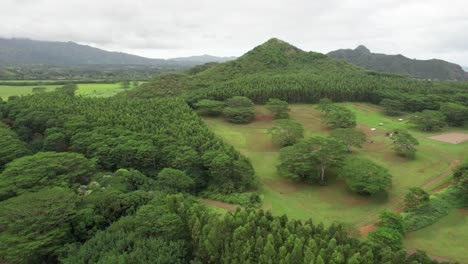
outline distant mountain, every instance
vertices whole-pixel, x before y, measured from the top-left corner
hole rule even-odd
[[[232,58],[223,58],[207,55],[182,58],[178,58],[166,60],[162,59],[152,59],[120,52],[111,52],[85,45],[81,45],[73,42],[62,42],[40,41],[25,39],[10,39],[0,38],[0,65],[24,65],[33,64],[56,65],[137,65],[170,66],[183,66],[188,67],[209,62],[223,62]]]
[[[354,49],[342,49],[330,52],[326,55],[333,58],[344,60],[349,62],[366,68],[372,70],[409,76],[421,79],[457,80],[468,80],[468,73],[463,70],[462,67],[456,64],[437,59],[423,60],[410,59],[402,55],[390,55],[375,53],[371,53],[369,49],[362,45]]]

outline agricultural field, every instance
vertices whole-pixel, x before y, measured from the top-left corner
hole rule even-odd
[[[312,218],[316,223],[321,222],[327,225],[336,222],[340,222],[352,225],[357,229],[362,229],[376,220],[380,211],[384,209],[396,210],[404,205],[402,199],[410,187],[419,186],[429,191],[447,180],[451,175],[452,168],[465,158],[468,142],[452,144],[431,139],[427,137],[449,132],[463,132],[463,129],[448,128],[443,131],[428,133],[411,129],[404,116],[395,118],[382,115],[380,107],[371,104],[351,103],[341,103],[353,112],[357,115],[358,128],[366,132],[368,138],[362,149],[354,149],[353,155],[365,157],[387,168],[393,176],[392,187],[387,194],[376,197],[365,197],[355,194],[348,190],[343,181],[336,178],[330,180],[327,186],[301,184],[295,183],[281,177],[277,174],[276,167],[278,163],[279,149],[273,145],[267,131],[272,125],[272,120],[264,106],[256,106],[257,117],[255,122],[244,125],[237,125],[229,123],[221,118],[205,118],[206,122],[216,134],[235,147],[243,154],[250,158],[258,176],[262,182],[261,193],[264,199],[263,207],[269,209],[276,215],[286,214],[290,217],[300,219]],[[305,131],[305,137],[317,135],[327,135],[330,131],[320,122],[321,114],[314,105],[296,104],[290,106],[291,119],[303,123]],[[396,155],[391,148],[391,141],[386,135],[386,131],[401,128],[409,129],[420,142],[415,160],[407,160]],[[428,241],[421,238],[420,243]],[[377,128],[373,132],[370,128]],[[417,248],[425,248],[418,245]]]
[[[124,90],[119,83],[110,83],[98,84],[92,83],[94,84],[78,84],[78,89],[77,93],[78,95],[98,97],[108,97],[116,94]],[[38,87],[38,85],[28,86],[16,86],[0,85],[0,97],[6,100],[9,96],[18,95],[27,95],[32,93],[32,87]],[[56,88],[62,85],[41,85],[41,87],[46,87],[47,91],[52,91]]]

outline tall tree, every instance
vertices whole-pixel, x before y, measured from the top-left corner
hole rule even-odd
[[[226,106],[223,112],[229,121],[233,123],[248,123],[252,121],[255,117],[255,111],[253,102],[249,98],[245,97],[238,96],[234,96],[226,101]]]
[[[340,106],[334,106],[326,113],[325,117],[322,118],[322,122],[328,126],[329,126],[334,129],[339,128],[352,128],[356,126],[356,117],[354,113],[350,110],[344,107]]]
[[[289,146],[294,144],[304,137],[304,129],[302,124],[291,120],[285,119],[278,119],[273,122],[273,127],[268,130],[268,132],[271,136],[274,144],[280,147]]]
[[[425,110],[423,111],[415,114],[411,116],[410,121],[414,125],[421,130],[426,131],[434,131],[439,130],[446,126],[446,119],[445,115],[438,111],[430,110]]]
[[[289,112],[288,102],[277,99],[271,98],[267,101],[266,106],[266,108],[272,113],[275,119],[285,119],[289,118],[289,115],[288,110]]]
[[[392,144],[394,150],[398,155],[409,158],[414,158],[417,150],[416,147],[419,143],[417,139],[412,136],[409,132],[405,130],[398,129],[389,134],[393,142]]]

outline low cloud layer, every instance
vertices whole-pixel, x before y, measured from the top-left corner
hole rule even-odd
[[[255,1],[239,0],[235,1],[205,0],[192,1],[174,0],[169,1],[149,0],[3,0],[0,28],[0,37],[21,37],[41,40],[72,41],[111,50],[116,50],[146,56],[163,58],[202,54],[206,53],[221,56],[239,55],[272,37],[278,37],[301,48],[325,53],[340,48],[353,48],[360,44],[366,45],[371,51],[390,54],[403,54],[411,58],[425,59],[438,58],[468,66],[468,2],[464,0],[441,1],[437,0],[369,0],[364,1],[338,0],[317,1],[297,0],[259,0]]]

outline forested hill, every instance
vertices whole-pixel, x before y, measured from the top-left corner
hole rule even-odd
[[[454,80],[468,80],[468,73],[464,71],[462,67],[456,64],[437,59],[423,60],[410,59],[402,55],[389,55],[369,52],[371,51],[363,46],[359,46],[355,49],[342,49],[330,52],[326,55],[330,57],[347,61],[354,64],[359,65],[368,69],[383,72],[399,74],[407,76],[411,76],[416,78],[423,79]]]
[[[334,59],[320,53],[304,51],[281,40],[273,38],[253,49],[235,60],[223,63],[203,65],[185,74],[164,74],[142,86],[129,92],[130,97],[140,97],[145,98],[171,94],[172,95],[183,94],[189,102],[205,99],[225,100],[237,95],[249,97],[256,103],[264,103],[270,98],[277,98],[289,102],[312,103],[317,102],[322,98],[328,98],[337,101],[358,101],[379,103],[383,97],[382,93],[392,93],[399,96],[403,93],[424,90],[433,86],[430,82],[397,75],[371,71],[343,60]]]
[[[21,65],[34,64],[57,65],[137,65],[184,66],[192,66],[208,62],[222,62],[233,58],[225,58],[206,55],[164,60],[165,59],[152,59],[120,52],[111,52],[85,45],[81,45],[73,42],[62,42],[40,41],[25,39],[10,39],[0,38],[0,65],[4,64],[14,65],[23,64]]]

